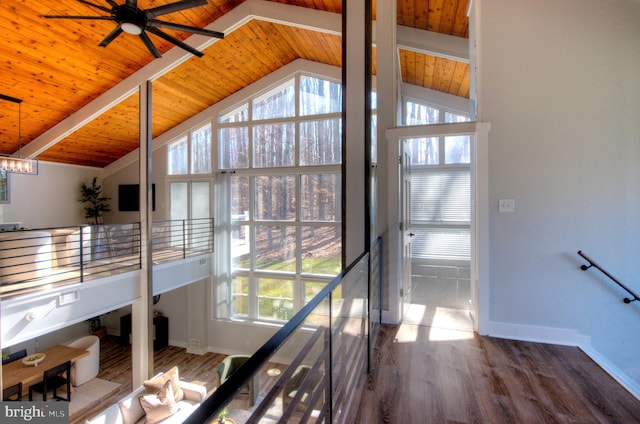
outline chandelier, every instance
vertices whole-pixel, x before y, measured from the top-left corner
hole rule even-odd
[[[6,95],[0,94],[0,99],[12,102],[18,104],[18,141],[19,147],[17,156],[2,154],[0,154],[0,171],[5,171],[11,173],[15,173],[33,175],[38,175],[38,160],[33,158],[27,157],[23,158],[21,152],[21,104],[22,100],[12,97]]]

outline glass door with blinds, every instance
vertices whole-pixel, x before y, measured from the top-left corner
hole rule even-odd
[[[470,261],[471,191],[469,141],[470,136],[412,138],[407,144],[411,150],[413,187],[411,201],[412,226],[416,235],[412,242],[412,258],[417,260]]]
[[[425,313],[420,316],[424,324],[435,325],[439,314],[454,315],[458,313],[464,315],[468,309],[471,296],[470,268],[471,260],[471,135],[466,135],[413,138],[405,141],[405,149],[410,150],[412,183],[411,188],[411,211],[413,236],[411,242],[411,269],[413,294],[412,303],[423,305]],[[471,322],[453,325],[467,330]]]

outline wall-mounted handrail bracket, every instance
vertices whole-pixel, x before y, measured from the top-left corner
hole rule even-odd
[[[632,296],[632,298],[626,297],[622,300],[626,304],[628,304],[635,301],[640,300],[640,297],[610,274],[602,268],[581,251],[576,252],[590,264],[588,265],[583,264],[580,267],[581,270],[585,271],[594,266],[597,269],[614,282]]]

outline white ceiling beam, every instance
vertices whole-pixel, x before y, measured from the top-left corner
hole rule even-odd
[[[458,37],[419,29],[398,25],[397,30],[397,48],[431,55],[454,60],[461,62],[469,63],[470,54],[469,53],[469,39],[462,37]]]
[[[252,17],[256,19],[320,32],[335,35],[341,35],[342,31],[342,18],[340,14],[301,7],[292,6],[284,4],[261,0],[250,0]]]

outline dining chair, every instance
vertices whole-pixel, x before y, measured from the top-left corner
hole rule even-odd
[[[13,385],[2,390],[2,401],[22,401],[22,382]]]
[[[71,366],[71,360],[56,366],[44,371],[43,376],[43,381],[30,386],[29,389],[29,401],[33,401],[33,392],[43,393],[43,401],[47,401],[47,393],[49,390],[53,390],[53,397],[56,399],[71,401],[71,380],[70,376]],[[61,385],[66,385],[67,391],[67,395],[66,399],[57,395],[57,390]]]
[[[217,369],[217,375],[218,387],[222,384],[250,357],[246,355],[231,355],[226,357]],[[238,393],[249,393],[249,406],[254,406],[257,399],[259,388],[259,377],[257,373],[249,380],[248,384],[238,390]]]
[[[21,349],[21,350],[14,352],[10,354],[5,358],[2,359],[2,365],[4,365],[19,359],[21,359],[27,356],[27,350],[25,349]]]

